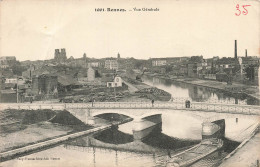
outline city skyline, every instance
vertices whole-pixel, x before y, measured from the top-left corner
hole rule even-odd
[[[130,2],[126,3],[117,1],[113,8],[125,8],[127,11],[120,13],[95,12],[95,8],[106,8],[112,6],[101,1],[99,2],[93,2],[80,0],[78,3],[59,1],[52,2],[48,1],[43,2],[39,1],[32,2],[28,0],[22,2],[14,1],[7,4],[3,0],[1,10],[2,14],[1,23],[1,44],[0,52],[1,56],[15,56],[19,61],[30,60],[40,60],[53,59],[54,55],[54,49],[59,48],[66,48],[68,59],[71,55],[75,58],[81,58],[85,52],[88,57],[95,58],[116,57],[119,51],[122,58],[131,57],[139,59],[144,59],[166,57],[187,57],[201,55],[205,58],[210,58],[214,56],[225,57],[234,57],[234,40],[237,40],[237,53],[239,57],[244,56],[246,48],[249,56],[259,56],[259,37],[255,34],[259,34],[259,22],[257,22],[259,13],[256,2],[247,2],[250,6],[248,15],[236,16],[236,4],[240,4],[244,1],[225,1],[227,3],[200,1],[200,7],[197,2],[179,1],[164,3],[154,2],[152,6],[141,2]],[[137,12],[129,11],[136,7],[145,7],[150,8],[159,8],[159,12]],[[12,20],[6,17],[12,13]]]

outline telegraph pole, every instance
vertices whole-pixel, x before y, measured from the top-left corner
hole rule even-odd
[[[17,100],[17,104],[18,102],[18,94],[19,96],[18,91],[18,76],[17,78],[17,83],[16,88]]]
[[[114,86],[114,90],[115,100],[116,103],[116,90]]]

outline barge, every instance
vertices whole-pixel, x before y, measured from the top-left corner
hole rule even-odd
[[[213,122],[207,122],[202,124],[202,141],[197,145],[176,155],[167,162],[167,167],[185,167],[189,166],[198,161],[215,153],[216,153],[220,152],[223,148],[224,143],[223,141],[225,134],[225,121],[223,118],[222,120],[218,120]]]

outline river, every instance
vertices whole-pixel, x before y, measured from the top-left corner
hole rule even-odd
[[[45,167],[50,166],[54,167],[67,166],[111,167],[134,166],[138,167],[145,166],[165,166],[165,162],[178,151],[181,151],[183,147],[186,148],[198,143],[201,139],[201,128],[202,120],[199,116],[205,116],[205,113],[199,112],[189,112],[166,110],[162,115],[162,131],[154,136],[150,136],[143,141],[134,141],[132,130],[134,126],[134,122],[130,122],[119,126],[118,129],[107,130],[92,136],[82,137],[49,149],[28,155],[15,159],[1,163],[1,166],[12,166],[27,167],[34,166]],[[221,155],[202,160],[192,166],[208,167],[212,166],[218,162],[229,153],[236,148],[241,141],[242,140],[241,135],[249,135],[251,125],[255,124],[258,120],[252,116],[248,116],[242,117],[238,115],[219,113],[226,117],[226,141],[229,143],[225,150]],[[213,113],[209,113],[207,117],[213,117]],[[238,122],[237,123],[235,117],[239,117]]]
[[[145,84],[159,88],[166,91],[170,93],[175,101],[185,101],[186,99],[190,99],[191,101],[200,102],[220,103],[233,104],[238,103],[236,104],[249,105],[259,105],[259,101],[251,97],[243,95],[238,96],[228,92],[219,90],[217,89],[194,85],[181,82],[175,81],[168,79],[164,79],[145,75],[141,77]]]
[[[258,119],[253,116],[219,113],[206,113],[194,111],[190,112],[183,111],[165,110],[162,114],[162,122],[161,131],[155,135],[148,136],[144,141],[134,141],[132,129],[134,129],[135,124],[131,122],[121,125],[117,129],[112,129],[90,136],[82,137],[42,151],[1,163],[1,166],[38,167],[45,167],[50,166],[55,167],[66,166],[109,167],[129,167],[156,166],[160,167],[165,166],[166,161],[184,148],[187,148],[201,141],[201,131],[203,119],[200,117],[209,118],[213,118],[219,116],[224,117],[226,122],[225,139],[227,145],[224,150],[220,155],[201,160],[191,166],[206,167],[210,167],[215,165],[229,153],[235,149],[243,140],[251,134],[253,125],[257,123]],[[144,83],[157,87],[171,93],[174,100],[181,101],[188,99],[195,101],[226,103],[235,103],[236,98],[218,90],[202,87],[156,78],[148,77],[143,77]],[[250,100],[246,99],[238,99],[238,104],[250,104]]]

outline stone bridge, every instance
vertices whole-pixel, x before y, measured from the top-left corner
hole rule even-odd
[[[173,111],[185,112],[204,121],[213,121],[225,117],[235,117],[260,116],[260,106],[250,105],[224,104],[192,102],[188,108],[185,103],[175,102],[155,102],[153,105],[149,102],[96,102],[94,103],[0,103],[0,110],[9,109],[28,109],[33,110],[42,109],[65,110],[69,111],[78,118],[84,122],[91,124],[93,124],[93,118],[98,115],[109,113],[115,113],[125,115],[135,119],[135,121],[139,121],[146,117],[161,114],[165,112],[175,112]]]

